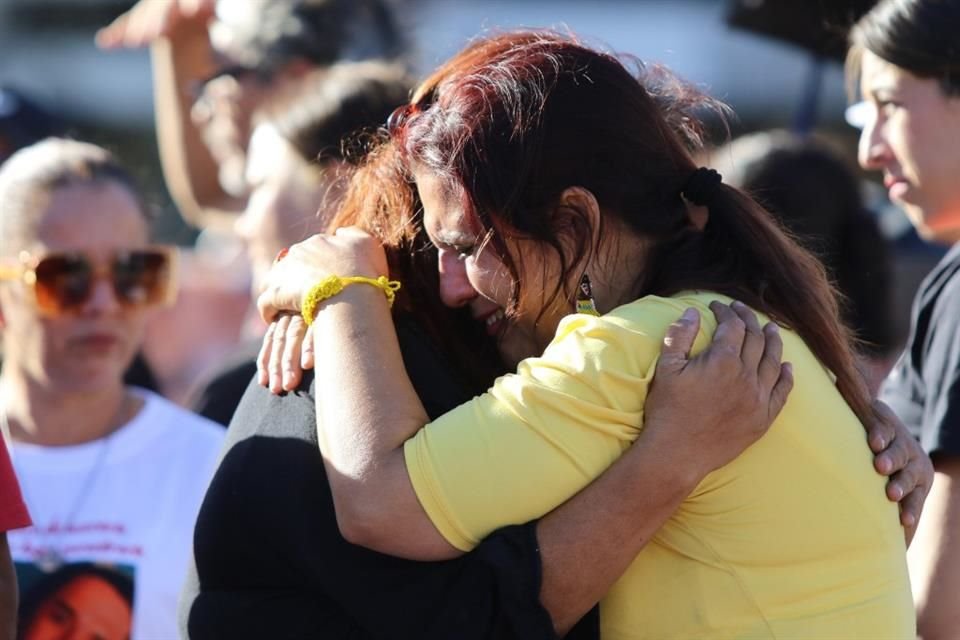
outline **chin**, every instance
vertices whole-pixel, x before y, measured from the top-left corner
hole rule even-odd
[[[93,395],[112,390],[122,387],[124,384],[121,376],[114,375],[97,375],[91,376],[83,380],[61,380],[55,382],[58,391],[65,394],[89,394]]]
[[[59,390],[70,393],[95,393],[123,386],[123,378],[128,366],[120,361],[90,358],[85,361],[74,361],[68,365],[62,364],[49,379]]]

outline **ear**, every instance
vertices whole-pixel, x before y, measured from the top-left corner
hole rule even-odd
[[[684,203],[687,207],[688,217],[690,224],[696,231],[701,232],[703,231],[709,219],[709,211],[708,207],[701,205],[696,205],[685,199],[684,198]]]
[[[575,212],[578,218],[589,225],[591,235],[589,251],[586,257],[588,259],[597,250],[600,236],[601,218],[601,213],[598,201],[592,192],[585,188],[577,186],[572,186],[565,189],[561,194],[559,199],[558,208],[566,208]]]

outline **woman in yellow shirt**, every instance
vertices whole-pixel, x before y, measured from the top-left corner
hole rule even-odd
[[[260,307],[269,320],[280,309],[298,309],[312,326],[313,349],[324,356],[315,367],[319,437],[343,534],[358,544],[408,558],[441,559],[465,552],[495,528],[540,517],[575,494],[603,472],[641,434],[647,389],[667,327],[688,307],[705,317],[695,351],[703,348],[715,326],[705,312],[712,303],[739,300],[783,327],[784,356],[796,367],[794,391],[768,433],[733,462],[707,475],[652,540],[611,540],[628,548],[643,549],[600,604],[604,638],[729,637],[911,637],[914,623],[897,509],[882,497],[883,481],[873,470],[861,424],[874,416],[829,284],[819,264],[785,235],[756,203],[692,161],[689,150],[701,131],[691,112],[711,103],[658,69],[643,70],[638,80],[615,58],[553,33],[526,32],[479,40],[438,70],[391,120],[391,142],[423,205],[423,225],[439,252],[440,296],[449,306],[467,306],[519,367],[477,398],[429,424],[406,375],[391,326],[386,258],[379,245],[363,232],[349,228],[297,245],[275,268]],[[712,407],[694,406],[690,415],[707,415]],[[789,368],[764,375],[790,379]],[[763,341],[745,340],[744,349],[756,349]]]

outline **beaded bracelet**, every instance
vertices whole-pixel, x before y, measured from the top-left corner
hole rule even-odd
[[[359,276],[353,276],[343,277],[335,275],[330,275],[320,281],[306,292],[301,301],[301,315],[308,326],[312,324],[316,316],[318,306],[321,302],[338,294],[349,284],[360,283],[371,285],[383,290],[389,304],[392,308],[396,292],[401,286],[400,281],[391,281],[385,276],[374,278]]]

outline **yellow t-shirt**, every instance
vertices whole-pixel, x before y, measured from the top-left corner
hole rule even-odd
[[[915,638],[915,621],[897,507],[884,496],[885,479],[874,472],[864,429],[841,397],[830,376],[795,333],[783,330],[784,360],[794,363],[795,384],[786,406],[768,433],[730,464],[708,475],[656,535],[600,604],[603,639],[638,638]],[[491,390],[429,424],[404,446],[407,468],[418,498],[436,527],[451,544],[466,552],[496,528],[537,519],[572,496],[604,471],[639,435],[646,395],[666,329],[690,305],[701,310],[702,328],[694,352],[704,349],[717,325],[708,302],[728,299],[713,293],[689,293],[670,298],[646,297],[599,318],[576,314],[565,319],[543,356],[522,361],[516,373],[499,378]]]

